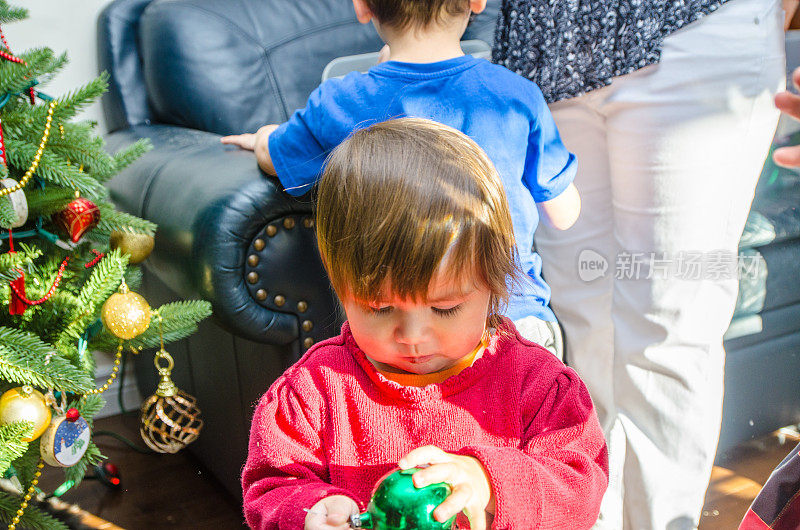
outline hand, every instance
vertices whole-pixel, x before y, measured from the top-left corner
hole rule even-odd
[[[433,512],[434,519],[443,522],[462,511],[468,516],[472,530],[487,530],[487,511],[494,513],[494,497],[486,471],[477,458],[447,453],[435,446],[423,446],[412,451],[402,458],[398,464],[401,470],[428,465],[430,466],[414,473],[413,480],[416,487],[421,487],[441,482],[449,484],[452,488],[452,492]]]
[[[270,124],[259,128],[255,134],[249,133],[245,134],[225,136],[220,139],[221,143],[229,145],[236,145],[241,148],[255,152],[258,165],[268,174],[275,175],[276,173],[269,151],[269,136],[280,126],[276,124]]]
[[[776,107],[786,114],[800,120],[800,95],[785,91],[775,95],[775,103]],[[776,149],[773,153],[773,159],[776,164],[786,167],[800,167],[800,146],[789,146]],[[792,74],[792,79],[796,88],[800,88],[800,66]]]
[[[259,148],[267,148],[268,140],[269,135],[279,126],[275,124],[271,124],[260,127],[255,134],[251,133],[225,136],[220,139],[221,143],[228,145],[236,145],[246,150],[255,151]]]
[[[315,504],[308,512],[305,519],[304,530],[350,530],[349,519],[351,515],[359,513],[358,505],[349,497],[342,495],[334,495],[322,499]]]
[[[254,151],[255,149],[255,145],[256,135],[251,133],[244,134],[225,136],[220,139],[221,143],[228,145],[235,145],[247,150]]]

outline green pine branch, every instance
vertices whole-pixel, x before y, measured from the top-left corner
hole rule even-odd
[[[35,506],[29,505],[26,509],[17,526],[29,530],[69,530],[68,526],[50,515],[43,512]],[[11,523],[22,501],[20,496],[4,492],[0,492],[0,520],[6,525]]]
[[[120,171],[128,166],[148,151],[152,149],[152,145],[149,139],[144,138],[138,140],[132,144],[113,155],[114,165],[114,170],[106,174],[99,171],[95,171],[94,175],[100,182],[105,182]]]
[[[67,93],[66,95],[56,98],[57,103],[54,112],[54,120],[65,122],[73,118],[102,96],[107,91],[109,75],[103,71],[99,76],[85,85]]]
[[[17,219],[15,212],[12,206],[10,197],[6,196],[4,197],[0,197],[0,227],[7,230],[12,226]]]
[[[156,230],[156,225],[150,221],[122,212],[115,210],[113,206],[107,203],[99,203],[98,206],[100,210],[100,221],[97,227],[89,234],[94,241],[107,242],[112,232],[116,230],[133,233],[140,233],[150,235],[154,235]]]
[[[158,310],[162,320],[164,343],[173,343],[197,332],[197,323],[211,315],[212,311],[210,303],[206,301],[178,301],[162,305]],[[158,347],[160,343],[159,326],[158,317],[154,314],[151,319],[150,325],[144,333],[128,341],[126,345],[136,349],[145,349]],[[105,329],[90,342],[90,347],[100,350],[108,350],[117,346],[118,339]]]
[[[27,421],[19,421],[8,424],[0,425],[0,477],[4,474],[12,462],[23,455],[27,449],[28,443],[21,441],[21,438],[29,436],[33,433],[34,423]]]
[[[125,280],[130,290],[134,291],[138,291],[141,289],[143,274],[141,267],[129,267],[125,273]]]
[[[74,407],[79,411],[81,415],[89,424],[91,427],[93,424],[93,420],[97,413],[105,406],[106,402],[101,394],[87,394],[79,398],[70,402],[69,407]]]
[[[0,24],[3,24],[11,22],[22,21],[28,17],[28,11],[27,9],[15,6],[10,6],[3,0],[0,4]]]
[[[78,369],[56,353],[53,347],[41,341],[38,337],[20,330],[0,326],[0,377],[8,381],[36,386],[40,388],[54,388],[79,393],[85,393],[93,388],[93,382],[90,376],[82,370]]]
[[[74,465],[66,468],[65,473],[66,479],[74,481],[73,487],[77,487],[83,479],[89,466],[92,466],[97,464],[107,457],[101,453],[101,452],[94,442],[90,441],[87,450],[81,459]]]
[[[101,137],[92,137],[87,134],[72,134],[65,125],[65,134],[63,138],[58,134],[53,135],[48,142],[49,151],[85,173],[100,174],[113,174],[115,170],[115,160],[103,150],[104,143]]]
[[[67,64],[67,57],[65,53],[57,56],[49,48],[36,48],[16,55],[25,61],[25,65],[9,61],[3,61],[0,65],[0,88],[3,94],[19,94],[21,98],[27,98],[26,90],[30,85],[33,78],[43,83]]]
[[[42,189],[33,189],[25,192],[29,211],[29,218],[37,216],[49,216],[55,213],[62,211],[67,204],[74,198],[74,191],[66,188],[48,187]]]
[[[68,164],[66,160],[45,149],[40,160],[35,176],[43,180],[47,184],[79,191],[81,195],[93,200],[104,198],[108,195],[108,191],[103,185],[86,173],[79,171],[79,166]],[[38,148],[38,143],[34,144],[8,138],[6,141],[8,162],[12,167],[11,177],[19,181],[31,165]]]
[[[78,297],[78,306],[83,308],[82,313],[69,324],[59,336],[55,343],[67,342],[71,343],[77,341],[89,325],[97,319],[103,302],[119,287],[129,259],[118,250],[110,251],[94,268],[91,275],[82,288]]]
[[[38,463],[40,458],[40,438],[28,443],[27,449],[23,455],[12,463],[16,471],[16,475],[23,487],[27,488],[32,481]]]
[[[9,282],[19,276],[18,269],[22,267],[25,260],[25,256],[19,252],[12,253],[4,252],[0,256],[0,281]]]

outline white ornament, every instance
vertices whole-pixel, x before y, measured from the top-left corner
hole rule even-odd
[[[15,221],[11,224],[10,228],[17,228],[24,225],[28,218],[28,206],[24,190],[20,189],[11,193],[7,196],[16,215]],[[0,188],[11,188],[18,185],[17,181],[11,178],[8,178],[0,180]]]

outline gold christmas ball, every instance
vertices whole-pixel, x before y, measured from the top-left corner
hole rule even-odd
[[[106,301],[102,307],[101,318],[103,323],[109,331],[120,339],[129,340],[143,333],[149,326],[151,318],[150,307],[144,297],[131,291],[113,293]]]
[[[129,255],[129,264],[139,264],[148,257],[154,248],[154,238],[148,234],[131,233],[120,231],[113,231],[110,236],[110,244],[111,248],[115,249],[119,248],[122,252]]]
[[[22,441],[29,442],[38,438],[50,426],[51,412],[46,403],[44,396],[38,391],[26,385],[11,389],[0,396],[0,424],[7,424],[19,421],[29,421],[34,423],[34,430],[30,438],[22,438]]]
[[[157,393],[150,396],[141,406],[140,427],[140,433],[143,440],[152,450],[161,453],[176,453],[197,439],[203,426],[200,409],[198,408],[194,397],[176,388],[173,395],[164,396]]]

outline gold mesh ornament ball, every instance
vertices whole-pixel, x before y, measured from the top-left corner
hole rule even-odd
[[[19,421],[33,422],[34,430],[30,437],[20,439],[25,442],[30,442],[40,437],[50,424],[51,418],[51,411],[47,404],[44,396],[29,385],[13,388],[0,395],[0,424],[7,424]]]
[[[154,237],[146,234],[132,233],[117,230],[110,233],[110,246],[115,249],[118,248],[124,253],[129,255],[129,264],[138,264],[145,260],[150,254],[154,247]]]
[[[156,354],[154,362],[161,377],[157,391],[142,403],[141,414],[140,433],[144,442],[152,449],[160,453],[176,453],[198,438],[204,422],[200,418],[201,411],[196,405],[196,399],[176,387],[170,376],[174,363],[172,357],[163,349]],[[168,363],[162,367],[159,361],[163,359]]]
[[[102,322],[109,331],[120,339],[129,340],[143,333],[149,326],[151,318],[150,307],[146,300],[140,295],[129,290],[123,281],[118,292],[111,295],[103,305],[101,315]]]

